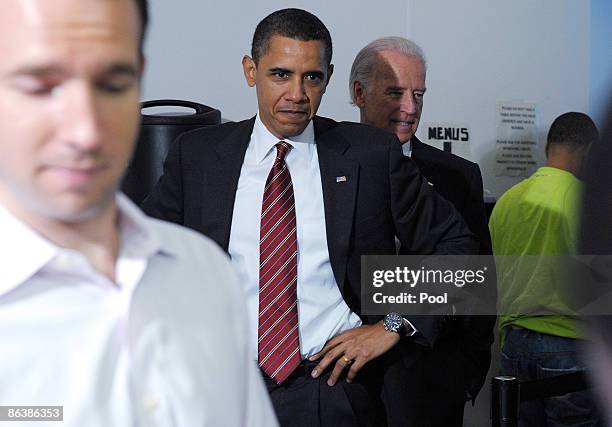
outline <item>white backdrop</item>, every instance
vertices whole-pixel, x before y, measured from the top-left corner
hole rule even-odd
[[[319,113],[340,120],[358,120],[357,110],[348,103],[348,75],[351,63],[358,50],[374,38],[387,35],[400,35],[412,38],[424,48],[428,61],[427,90],[422,122],[467,123],[471,132],[471,157],[481,165],[486,190],[496,198],[518,179],[494,176],[496,124],[495,108],[498,100],[524,100],[538,105],[540,142],[543,143],[549,125],[558,114],[569,110],[587,111],[589,86],[589,42],[590,2],[571,0],[517,0],[510,2],[498,0],[467,0],[459,2],[447,0],[387,0],[379,2],[314,0],[300,1],[261,0],[256,2],[184,0],[176,1],[152,0],[152,23],[146,49],[148,60],[143,99],[176,98],[198,101],[220,109],[225,119],[238,120],[252,116],[256,110],[255,92],[244,83],[241,66],[242,56],[250,51],[251,36],[257,23],[271,11],[285,7],[302,7],[314,13],[329,27],[333,39],[335,71]]]

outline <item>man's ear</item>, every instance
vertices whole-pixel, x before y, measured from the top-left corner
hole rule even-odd
[[[326,80],[323,89],[323,93],[325,93],[327,87],[331,79],[331,77],[333,73],[334,68],[333,64],[329,64],[328,66]]]
[[[256,82],[257,67],[253,59],[247,55],[245,55],[242,60],[243,71],[244,73],[247,84],[251,87],[255,86]]]
[[[140,56],[139,67],[137,71],[139,80],[140,79],[142,79],[147,61],[145,56],[141,54]]]
[[[352,91],[354,102],[355,105],[360,108],[364,108],[365,106],[365,90],[361,83],[358,81],[354,81],[352,84]]]
[[[334,65],[330,63],[328,66],[327,75],[326,87],[328,85],[331,79],[334,69]]]

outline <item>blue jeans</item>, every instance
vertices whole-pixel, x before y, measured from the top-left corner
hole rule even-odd
[[[509,375],[517,377],[521,381],[534,380],[571,373],[586,369],[580,358],[580,340],[566,338],[544,334],[520,328],[508,327],[501,355],[501,370],[503,375]],[[524,402],[520,404],[519,413],[519,426],[524,427],[565,426],[603,426],[604,422],[597,410],[590,390],[586,390],[549,398]]]

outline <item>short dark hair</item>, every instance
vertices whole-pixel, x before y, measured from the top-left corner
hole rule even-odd
[[[576,112],[569,112],[561,115],[554,120],[550,128],[547,139],[546,152],[548,154],[549,148],[553,145],[562,145],[568,147],[571,151],[588,146],[597,141],[599,134],[596,126],[590,117],[584,113]]]
[[[328,66],[331,62],[332,54],[332,42],[330,34],[328,30],[319,18],[305,10],[293,8],[289,8],[276,11],[264,18],[257,26],[253,37],[251,51],[251,56],[255,63],[268,52],[270,40],[275,35],[281,36],[302,41],[321,41],[324,46],[324,59]]]
[[[144,43],[146,32],[148,25],[149,21],[148,0],[135,0],[136,2],[137,10],[140,18],[141,28],[139,46],[140,51],[142,56],[143,53]]]

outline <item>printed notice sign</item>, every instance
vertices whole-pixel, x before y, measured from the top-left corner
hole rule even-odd
[[[496,149],[496,176],[526,177],[532,174],[537,167],[537,110],[535,104],[522,102],[498,102],[498,115]]]
[[[470,160],[470,130],[468,126],[462,124],[440,123],[426,123],[424,128],[423,141],[427,144]]]

